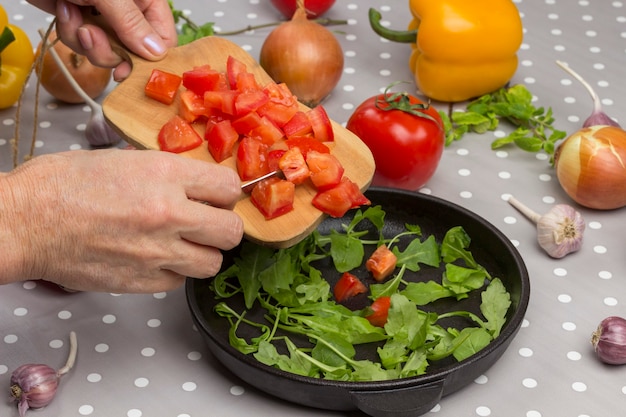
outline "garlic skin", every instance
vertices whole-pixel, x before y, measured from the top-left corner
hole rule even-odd
[[[43,364],[27,364],[19,367],[13,372],[10,380],[11,388],[11,394],[14,400],[18,401],[18,409],[20,417],[24,417],[26,412],[30,408],[42,408],[49,404],[55,396],[59,382],[60,377],[55,369]]]
[[[563,204],[557,204],[548,213],[540,217],[537,222],[537,240],[540,246],[553,258],[561,258],[570,253],[577,251],[582,247],[583,239],[583,234],[586,226],[582,215],[571,206]]]
[[[616,316],[610,316],[601,321],[595,332],[592,335],[591,343],[598,357],[602,362],[613,365],[617,365],[626,364],[626,319]]]
[[[599,125],[581,129],[568,137],[555,151],[555,169],[558,180],[565,192],[575,201],[583,206],[594,209],[609,210],[626,206],[626,131],[618,127],[603,125]]]

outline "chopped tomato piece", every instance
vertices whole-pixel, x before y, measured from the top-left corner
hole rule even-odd
[[[224,113],[232,116],[236,114],[235,102],[238,92],[234,91],[226,90],[228,91],[208,91],[204,93],[204,98],[205,106],[209,108],[218,109]]]
[[[257,82],[255,75],[249,72],[242,72],[237,75],[236,83],[236,87],[235,89],[241,92],[261,91],[261,88]]]
[[[266,145],[271,145],[280,140],[284,137],[282,130],[278,127],[268,118],[263,116],[261,119],[261,124],[249,132],[249,136],[255,136],[261,139]]]
[[[376,249],[368,259],[365,264],[367,270],[371,272],[375,280],[379,282],[382,281],[390,275],[395,269],[397,261],[396,255],[384,244]]]
[[[183,152],[198,147],[202,143],[202,139],[192,126],[181,117],[176,115],[163,125],[158,135],[158,141],[161,150],[176,153]]]
[[[208,122],[205,132],[205,138],[207,141],[208,149],[215,161],[219,163],[232,156],[234,147],[239,138],[239,134],[237,132],[232,126],[230,120],[226,119],[216,123],[214,122]]]
[[[279,169],[279,162],[281,158],[286,152],[286,150],[282,149],[271,149],[267,154],[268,171],[275,171]]]
[[[287,138],[294,136],[303,136],[312,133],[312,127],[308,117],[303,111],[297,111],[293,116],[283,127],[284,133]]]
[[[247,72],[247,68],[245,64],[240,61],[232,56],[227,57],[226,70],[226,74],[229,86],[233,90],[237,90],[237,81],[239,74]]]
[[[316,139],[322,142],[329,142],[334,140],[334,134],[331,122],[323,106],[317,106],[310,110],[306,114],[308,117],[311,124],[314,136]]]
[[[373,325],[379,327],[383,327],[387,322],[391,299],[389,296],[381,296],[374,301],[368,309],[372,312],[364,317]]]
[[[274,122],[277,126],[282,127],[300,110],[299,105],[296,98],[289,90],[285,84],[270,83],[264,87],[263,90],[269,97],[269,101],[258,109],[259,114],[267,117]]]
[[[173,103],[174,99],[182,81],[181,77],[177,75],[157,69],[153,69],[144,90],[146,96],[165,104],[169,105]]]
[[[286,143],[289,148],[295,147],[299,148],[306,159],[310,151],[315,151],[321,153],[330,153],[330,148],[323,143],[318,141],[314,138],[310,136],[294,136],[287,138]]]
[[[251,201],[264,216],[268,220],[279,216],[293,210],[293,204],[295,196],[295,185],[289,181],[274,177],[262,181],[253,188],[251,195]]]
[[[342,302],[346,300],[359,294],[367,292],[367,287],[360,280],[360,279],[353,274],[349,272],[344,272],[341,277],[334,286],[333,291],[334,297],[337,302]]]
[[[269,97],[261,90],[250,90],[241,92],[236,96],[234,106],[235,104],[235,115],[241,116],[256,110],[262,106],[269,101]]]
[[[232,124],[235,129],[241,135],[249,135],[251,131],[255,128],[259,126],[263,123],[260,116],[256,112],[252,111],[244,115],[233,120]]]
[[[203,96],[198,94],[191,90],[183,90],[180,95],[180,105],[179,112],[180,116],[188,122],[191,123],[202,117],[207,117],[210,113],[209,109],[205,106]]]
[[[268,146],[259,139],[255,137],[245,136],[239,143],[237,150],[236,160],[237,170],[242,181],[248,181],[259,177],[268,173],[269,171],[267,161],[267,156]]]
[[[278,162],[278,166],[287,180],[297,185],[306,181],[310,176],[310,172],[303,155],[297,147],[294,147],[285,152]]]
[[[311,172],[311,180],[316,188],[320,191],[323,191],[337,186],[341,181],[344,173],[344,169],[339,160],[333,155],[329,153],[325,153],[314,151],[308,151],[306,159],[307,163]]]
[[[357,185],[349,179],[344,177],[338,185],[325,191],[322,191],[315,195],[311,203],[321,211],[328,214],[333,217],[342,217],[349,210],[364,205],[370,204],[370,202],[361,192]]]
[[[211,91],[216,89],[216,87],[220,81],[220,73],[209,66],[211,65],[204,65],[196,67],[191,70],[185,71],[182,76],[182,85],[186,88],[201,96],[207,91]]]

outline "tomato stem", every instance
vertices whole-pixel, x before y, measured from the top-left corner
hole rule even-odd
[[[415,43],[417,39],[418,30],[402,31],[395,31],[382,26],[381,22],[382,16],[380,12],[373,8],[370,8],[368,16],[369,18],[370,24],[375,33],[386,39],[397,42],[406,43]]]
[[[380,110],[385,111],[398,110],[418,117],[422,117],[430,120],[438,124],[440,123],[436,119],[424,112],[430,108],[430,103],[411,103],[410,96],[407,92],[395,93],[389,93],[389,90],[399,82],[395,82],[386,87],[384,94],[376,99],[375,106]]]

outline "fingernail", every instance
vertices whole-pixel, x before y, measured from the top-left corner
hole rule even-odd
[[[63,0],[59,0],[57,4],[57,18],[61,23],[65,23],[69,21],[70,19],[70,11],[67,3]]]
[[[93,47],[93,40],[90,32],[87,28],[83,27],[79,27],[77,31],[77,36],[80,43],[83,49],[88,50],[92,49]]]
[[[157,36],[152,34],[144,37],[144,46],[152,53],[157,56],[163,55],[166,51],[166,47],[162,40]]]

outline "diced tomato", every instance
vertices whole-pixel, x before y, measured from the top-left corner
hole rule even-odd
[[[303,155],[297,147],[290,149],[283,154],[278,163],[279,168],[282,172],[287,180],[297,185],[306,181],[310,177],[310,172]]]
[[[266,117],[262,116],[261,119],[261,124],[249,132],[249,136],[255,136],[259,138],[266,144],[271,145],[280,140],[284,137],[283,131],[274,124],[271,120]]]
[[[336,186],[341,182],[344,173],[344,169],[339,160],[333,155],[329,153],[324,153],[316,151],[308,151],[306,158],[307,163],[311,172],[311,180],[315,187],[320,191],[327,190]]]
[[[287,138],[286,143],[289,148],[295,147],[299,148],[306,159],[310,151],[315,151],[321,153],[330,153],[330,148],[323,143],[318,141],[314,138],[310,136],[291,136],[293,137]]]
[[[334,297],[337,302],[342,302],[346,300],[359,294],[367,292],[367,287],[360,280],[360,279],[353,274],[349,272],[344,272],[341,277],[334,286],[333,291]]]
[[[322,142],[329,142],[334,140],[334,134],[331,122],[323,106],[317,106],[310,110],[306,113],[312,126],[314,137],[318,140]]]
[[[191,123],[202,117],[207,117],[210,113],[209,109],[205,106],[203,96],[200,95],[191,90],[183,90],[180,95],[180,103],[179,112],[180,116],[188,122]]]
[[[172,104],[182,81],[181,77],[177,75],[157,69],[153,69],[144,89],[145,95],[160,102],[168,105]]]
[[[287,123],[283,126],[283,130],[287,138],[294,136],[303,136],[312,133],[312,127],[308,117],[303,111],[297,111]]]
[[[198,147],[202,143],[202,139],[192,126],[181,117],[176,115],[163,125],[158,134],[158,141],[161,150],[176,153],[183,152]]]
[[[201,96],[207,91],[215,90],[220,80],[220,73],[209,66],[211,65],[204,65],[195,67],[191,70],[185,71],[182,76],[182,85],[186,88]]]
[[[268,83],[263,90],[269,97],[269,101],[258,109],[259,114],[267,117],[274,122],[277,126],[282,127],[299,111],[299,105],[295,96],[293,96],[285,84]]]
[[[219,163],[232,156],[234,147],[240,136],[232,126],[230,120],[226,119],[218,122],[208,122],[205,132],[205,138],[207,142],[208,149],[215,161]]]
[[[340,183],[334,187],[316,194],[312,200],[312,204],[321,211],[328,214],[333,217],[342,217],[349,210],[364,205],[370,204],[370,202],[361,192],[357,185],[349,179],[344,177]]]
[[[227,57],[226,70],[226,74],[229,86],[233,90],[237,90],[237,81],[239,74],[247,72],[247,68],[245,64],[240,61],[232,56]]]
[[[267,154],[267,158],[268,168],[270,172],[275,171],[279,169],[279,162],[281,158],[286,152],[286,150],[282,149],[271,149]]]
[[[236,87],[235,89],[241,92],[258,91],[262,90],[257,82],[255,75],[249,72],[242,72],[237,75],[236,83]]]
[[[233,120],[232,124],[236,131],[241,135],[249,135],[251,131],[255,128],[259,126],[263,123],[260,116],[256,112],[252,111],[244,115]]]
[[[251,201],[256,208],[262,213],[267,220],[277,217],[293,210],[293,204],[295,196],[295,185],[289,181],[274,177],[262,181],[257,184],[252,191],[251,196]]]
[[[236,114],[235,102],[238,92],[234,91],[226,90],[228,91],[208,91],[204,93],[204,100],[205,104],[208,108],[219,109],[224,113],[232,116]]]
[[[266,154],[268,150],[268,146],[259,139],[255,137],[245,136],[239,143],[237,150],[236,160],[237,170],[242,181],[248,181],[269,173]]]
[[[257,110],[258,109],[269,101],[269,97],[261,90],[250,90],[248,91],[244,91],[239,93],[236,97],[234,105],[235,105],[235,113],[238,117]]]
[[[397,261],[396,255],[384,244],[376,249],[368,259],[365,264],[367,270],[371,272],[375,280],[379,282],[382,281],[390,275],[395,269]]]
[[[374,301],[369,308],[372,312],[364,317],[373,325],[379,327],[383,327],[387,322],[391,299],[389,296],[381,296]]]

